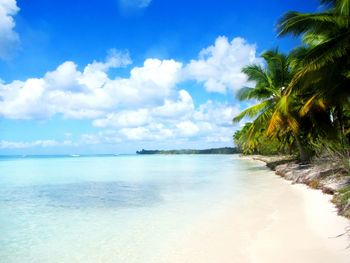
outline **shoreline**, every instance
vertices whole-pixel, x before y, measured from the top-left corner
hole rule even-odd
[[[264,186],[259,192],[255,190],[246,192],[247,195],[238,206],[234,205],[227,207],[225,211],[201,219],[201,222],[184,237],[169,255],[167,262],[197,262],[203,263],[208,262],[273,263],[281,262],[322,263],[334,262],[341,263],[347,263],[350,256],[350,249],[347,249],[350,241],[347,235],[341,235],[349,226],[349,221],[345,218],[337,215],[334,205],[330,201],[330,196],[318,191],[309,190],[305,185],[293,184],[289,181],[283,180],[261,162],[259,171],[252,172],[252,176],[258,176],[260,186]],[[244,157],[242,159],[258,163],[256,159]]]
[[[321,190],[323,193],[332,195],[333,197],[331,201],[337,206],[338,214],[350,219],[350,176],[346,175],[346,172],[335,163],[329,161],[316,163],[312,163],[305,165],[301,165],[295,162],[292,158],[285,156],[274,156],[252,155],[244,156],[240,158],[251,158],[251,159],[264,162],[268,168],[275,172],[275,174],[295,184],[303,184],[313,189]]]

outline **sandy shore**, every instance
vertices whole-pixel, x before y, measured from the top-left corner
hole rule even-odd
[[[350,263],[350,248],[346,249],[350,243],[349,235],[338,236],[345,232],[350,225],[348,220],[337,215],[335,207],[330,203],[330,197],[317,190],[308,189],[305,185],[293,185],[289,182],[277,176],[272,172],[265,168],[261,162],[261,171],[252,171],[252,176],[259,176],[257,185],[247,190],[247,198],[243,198],[239,205],[235,204],[202,218],[199,224],[186,234],[167,256],[165,262],[218,262],[222,263],[229,262],[243,263],[247,262],[272,263],[276,262],[291,263],[326,263],[333,262]]]

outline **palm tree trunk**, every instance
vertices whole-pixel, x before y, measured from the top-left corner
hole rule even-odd
[[[295,135],[296,142],[299,152],[299,158],[302,163],[307,163],[309,162],[311,157],[310,156],[310,155],[306,149],[303,145],[301,141],[301,140],[298,135]]]
[[[338,105],[337,107],[336,105],[336,111],[338,124],[340,132],[341,137],[341,141],[344,146],[346,143],[346,135],[344,121],[344,116],[342,107]]]

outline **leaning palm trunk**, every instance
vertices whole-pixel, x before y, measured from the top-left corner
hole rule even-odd
[[[299,152],[299,158],[300,162],[304,163],[308,163],[310,161],[311,157],[310,153],[309,152],[303,144],[299,136],[297,135],[295,135],[295,138],[296,142]]]
[[[344,122],[343,113],[342,107],[339,105],[338,104],[335,108],[336,124],[340,132],[340,136],[342,141],[342,144],[345,144],[345,140],[344,139],[346,138]]]

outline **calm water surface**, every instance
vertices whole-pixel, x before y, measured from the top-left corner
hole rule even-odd
[[[244,194],[245,189],[254,187],[257,171],[262,167],[257,167],[255,163],[239,159],[235,156],[219,155],[168,155],[132,156],[59,158],[21,158],[0,160],[0,261],[6,263],[19,262],[34,263],[63,262],[166,262],[163,253],[177,237],[183,234],[205,214],[225,207],[227,203],[238,202]]]

